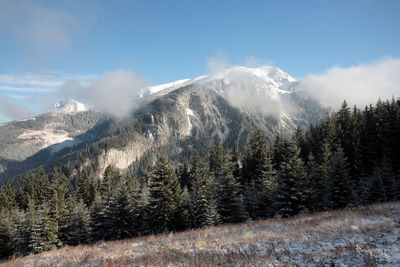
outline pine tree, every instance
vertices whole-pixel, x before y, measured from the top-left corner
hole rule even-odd
[[[220,164],[220,168],[214,172],[214,175],[219,178],[214,180],[218,183],[218,189],[217,200],[218,212],[221,218],[222,222],[227,223],[235,223],[244,221],[245,217],[244,210],[244,206],[243,199],[240,193],[240,186],[238,182],[233,175],[233,169],[230,156],[229,154],[225,154],[223,160]]]
[[[179,182],[182,188],[186,187],[190,190],[191,183],[189,174],[188,167],[186,162],[184,162],[180,167],[178,174],[179,176]]]
[[[280,170],[277,182],[278,180],[276,199],[275,205],[276,211],[279,216],[285,217],[292,216],[304,211],[304,195],[303,197],[304,184],[303,184],[305,176],[303,162],[300,158],[300,151],[295,141],[292,141],[288,149],[287,156],[281,163]]]
[[[90,214],[88,209],[82,199],[79,199],[79,201],[74,203],[73,208],[70,215],[69,236],[69,244],[72,245],[86,244],[90,242],[91,238],[91,227],[90,229],[91,221]]]
[[[174,170],[170,165],[167,155],[163,151],[159,157],[157,162],[150,177],[149,184],[149,224],[152,231],[156,233],[174,230],[177,227],[173,224],[176,219],[177,213],[181,204],[181,191],[179,183]]]
[[[90,189],[91,184],[89,178],[86,168],[85,167],[79,176],[78,174],[76,185],[76,195],[78,200],[78,202],[81,198],[87,206],[90,206],[91,204],[90,194],[91,188]]]
[[[368,203],[371,203],[382,202],[386,200],[386,194],[383,181],[382,180],[382,174],[383,172],[381,168],[377,167],[376,167],[373,173],[369,178],[369,188],[367,188],[368,196]]]
[[[314,157],[311,152],[308,157],[308,160],[305,168],[309,183],[308,188],[308,196],[307,207],[309,211],[319,211],[323,210],[324,206],[325,195],[327,184],[327,171],[323,171],[321,166],[317,164]]]
[[[35,201],[36,199],[38,205],[40,205],[44,203],[50,199],[50,194],[53,192],[49,192],[50,184],[50,183],[45,173],[44,167],[40,167],[34,181],[35,194]]]
[[[1,207],[3,208],[0,208],[0,259],[8,257],[14,254],[17,244],[17,233],[14,224],[13,217],[11,213],[15,211],[13,210],[7,209],[7,211],[5,207]]]
[[[104,240],[105,238],[104,231],[105,227],[109,226],[105,224],[107,219],[104,213],[105,212],[104,201],[101,195],[97,195],[94,200],[90,209],[90,219],[91,217],[90,227],[92,231],[91,238],[91,240],[95,242],[95,241]]]
[[[132,229],[132,227],[136,218],[132,201],[131,200],[131,196],[127,186],[126,181],[122,181],[124,182],[119,183],[113,195],[109,200],[104,211],[107,225],[106,235],[106,239],[112,240],[119,239],[123,239],[128,238],[134,236],[136,229]]]
[[[339,147],[337,151],[333,154],[331,166],[329,172],[329,181],[330,193],[329,198],[332,208],[336,209],[343,208],[350,205],[354,203],[354,194],[353,187],[349,173],[349,169],[347,159],[342,149]]]
[[[192,225],[195,227],[202,227],[215,225],[220,223],[220,217],[217,211],[217,207],[216,202],[213,186],[212,176],[207,168],[203,164],[201,160],[196,150],[192,158],[191,168],[189,174],[191,178],[192,184],[190,194]]]

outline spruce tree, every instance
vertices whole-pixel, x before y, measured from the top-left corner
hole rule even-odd
[[[170,165],[168,158],[165,152],[162,152],[159,157],[149,179],[149,219],[148,223],[152,231],[156,233],[163,232],[167,232],[175,229],[177,227],[173,224],[176,221],[177,213],[181,204],[181,191],[179,183],[174,170]]]
[[[217,200],[218,212],[221,218],[222,222],[227,223],[234,223],[241,222],[245,219],[243,198],[240,192],[240,186],[238,182],[233,175],[233,169],[230,156],[229,154],[225,154],[223,160],[220,165],[220,168],[216,171],[214,171],[214,175],[219,178],[214,180],[218,183]]]
[[[35,177],[34,183],[35,193],[35,201],[36,199],[38,205],[40,205],[44,203],[50,199],[50,196],[52,192],[49,192],[50,184],[50,180],[49,182],[47,175],[46,177],[45,171],[43,167],[40,167]]]
[[[274,203],[277,215],[284,217],[292,216],[305,211],[304,200],[304,182],[305,176],[303,162],[300,157],[300,151],[295,141],[292,141],[286,153],[288,155],[282,160],[279,173],[277,180],[278,184]]]
[[[195,227],[202,227],[215,225],[220,223],[220,217],[218,213],[217,208],[214,188],[212,178],[209,171],[203,164],[196,150],[192,158],[191,168],[189,174],[191,178],[192,184],[190,193],[191,199],[190,201],[191,205],[191,209],[192,225]]]
[[[8,257],[14,254],[17,246],[17,234],[14,223],[12,214],[11,214],[14,210],[5,209],[5,207],[1,207],[3,208],[0,208],[0,259]]]
[[[317,163],[312,153],[310,153],[305,168],[309,183],[308,188],[308,193],[307,206],[308,210],[314,212],[323,210],[324,206],[325,195],[327,184],[328,179],[327,178],[327,172],[323,171],[321,166]]]
[[[78,174],[76,185],[76,195],[78,200],[78,202],[81,198],[87,206],[90,206],[92,200],[90,196],[91,187],[90,189],[91,184],[89,178],[86,168],[85,167],[79,176]]]
[[[79,199],[79,201],[74,203],[70,216],[69,235],[69,244],[72,245],[86,244],[90,242],[91,238],[91,227],[90,229],[91,221],[90,214],[88,209],[82,199]]]
[[[343,208],[350,205],[354,203],[354,196],[353,185],[349,173],[349,169],[347,159],[340,146],[337,151],[333,154],[331,166],[329,172],[329,182],[330,192],[329,197],[331,208],[336,209]]]

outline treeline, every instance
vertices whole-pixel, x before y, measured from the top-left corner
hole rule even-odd
[[[378,101],[377,106],[368,106],[362,111],[356,108],[350,109],[345,102],[339,111],[328,116],[317,126],[311,126],[307,132],[298,129],[291,140],[285,140],[278,136],[269,144],[261,131],[255,132],[246,150],[241,153],[235,149],[227,151],[217,139],[213,142],[207,158],[202,158],[194,151],[190,162],[180,164],[176,170],[165,153],[161,153],[152,171],[148,176],[140,177],[121,175],[112,165],[107,168],[101,180],[90,177],[84,168],[73,182],[56,168],[52,174],[46,175],[42,167],[36,174],[30,174],[18,183],[4,185],[0,191],[0,257],[36,253],[64,246],[92,243],[101,240],[114,240],[149,234],[204,227],[224,223],[235,223],[272,217],[286,217],[304,213],[343,208],[370,203],[400,199],[400,177],[399,173],[400,159],[400,101]]]

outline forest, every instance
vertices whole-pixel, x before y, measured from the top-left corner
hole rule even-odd
[[[362,110],[356,107],[350,108],[345,101],[339,110],[330,114],[317,125],[312,125],[305,131],[299,127],[290,140],[277,136],[273,142],[267,142],[262,131],[256,131],[244,151],[226,149],[217,138],[213,141],[207,158],[202,158],[194,150],[190,162],[171,163],[166,152],[161,151],[151,172],[144,175],[122,174],[112,166],[107,167],[101,180],[90,176],[85,168],[73,179],[69,179],[58,167],[51,173],[46,173],[44,169],[29,173],[22,179],[2,185],[0,191],[0,258],[37,253],[66,246],[94,243],[103,240],[115,240],[150,234],[172,232],[221,224],[255,221],[273,217],[280,218],[321,211],[339,209],[387,201],[400,200],[400,100],[393,99],[367,106]]]

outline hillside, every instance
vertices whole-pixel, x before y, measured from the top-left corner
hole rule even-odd
[[[400,262],[400,202],[393,202],[346,210],[317,213],[310,215],[303,215],[285,219],[272,219],[242,224],[226,225],[163,235],[151,236],[112,242],[101,242],[91,245],[65,248],[5,262],[0,266],[53,266],[57,265],[80,266],[125,266],[129,265],[142,266],[251,266],[284,266],[297,264],[311,266],[336,266],[340,265],[365,266],[398,266]]]

